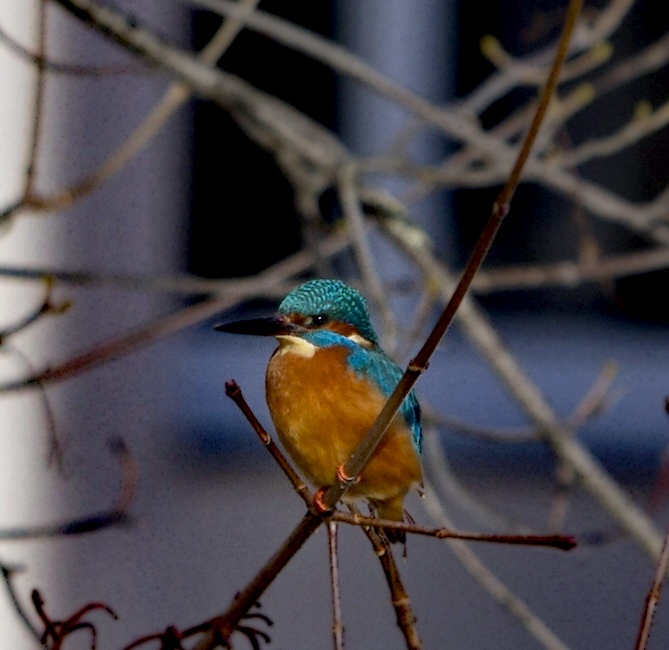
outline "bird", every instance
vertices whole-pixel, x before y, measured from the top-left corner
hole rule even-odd
[[[367,302],[359,291],[338,279],[312,279],[298,286],[284,297],[274,317],[237,321],[216,325],[217,331],[277,337],[278,345],[268,363],[265,379],[266,398],[271,418],[280,441],[303,475],[320,491],[337,483],[339,472],[369,429],[404,373],[381,348],[370,318]],[[413,487],[420,487],[422,479],[421,459],[422,437],[420,406],[412,390],[407,396],[367,464],[342,498],[347,504],[364,499],[378,518],[404,522],[404,498]],[[391,543],[406,543],[405,531],[388,528],[384,532]]]

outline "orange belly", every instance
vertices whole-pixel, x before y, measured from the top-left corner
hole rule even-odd
[[[307,479],[318,489],[335,483],[337,467],[343,465],[369,429],[385,402],[385,398],[376,386],[356,376],[346,365],[346,351],[336,347],[318,349],[310,356],[291,349],[291,344],[283,341],[269,362],[266,378],[267,402],[279,439]],[[421,469],[419,456],[413,445],[411,433],[402,416],[397,415],[361,475],[361,480],[347,491],[347,499],[367,498],[377,507],[381,517],[402,520],[402,500],[408,490],[421,481]]]

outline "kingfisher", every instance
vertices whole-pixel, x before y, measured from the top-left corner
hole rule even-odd
[[[369,429],[404,373],[381,348],[371,323],[366,299],[355,289],[337,279],[314,279],[301,284],[283,299],[274,317],[238,321],[215,326],[219,331],[277,337],[278,344],[269,361],[266,373],[266,397],[271,417],[280,441],[305,477],[318,489],[325,489],[337,482],[337,475]],[[407,396],[365,468],[345,493],[343,500],[348,503],[364,498],[379,518],[404,522],[404,498],[411,488],[420,486],[422,477],[421,466],[422,436],[419,404],[412,390]],[[386,529],[388,541],[405,543],[405,532]]]

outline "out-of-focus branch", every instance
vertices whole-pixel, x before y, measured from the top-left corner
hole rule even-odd
[[[42,130],[42,121],[45,90],[45,72],[44,63],[46,48],[47,20],[47,0],[40,0],[38,10],[38,24],[37,28],[38,42],[38,61],[36,65],[35,86],[35,94],[33,106],[32,125],[30,132],[31,140],[29,150],[29,156],[23,192],[24,196],[29,196],[32,192],[34,186],[37,170],[39,146]]]
[[[383,348],[389,351],[393,351],[397,344],[397,325],[394,316],[375,266],[371,250],[366,239],[364,219],[355,182],[355,169],[351,164],[343,168],[340,174],[338,185],[342,209],[352,236],[352,245],[365,287],[365,293],[371,300],[372,304],[380,314],[383,327],[384,343]]]
[[[24,210],[41,211],[50,211],[64,208],[99,188],[121,169],[149,143],[167,121],[190,96],[190,86],[181,82],[173,82],[168,88],[163,97],[145,119],[105,161],[93,172],[68,187],[57,191],[50,195],[39,195],[34,190],[34,173],[30,173],[23,198],[15,204],[0,213],[0,222]],[[214,64],[231,44],[241,29],[240,23],[234,19],[229,19],[223,24],[200,54],[200,59],[207,64]],[[37,56],[38,72],[38,97],[36,101],[36,123],[41,113],[41,100],[45,62],[44,50],[44,33],[39,40],[41,49]],[[252,11],[260,0],[240,0],[239,5],[243,12]],[[39,129],[33,128],[33,161],[35,160]],[[46,2],[42,2],[42,14]],[[33,170],[33,165],[29,165],[29,170]]]
[[[26,627],[39,644],[41,640],[40,631],[34,626],[18,597],[12,581],[13,575],[24,568],[22,567],[17,567],[4,564],[0,564],[0,570],[11,602],[15,610]]]
[[[202,322],[246,299],[260,295],[266,291],[270,291],[288,278],[309,268],[315,262],[316,254],[311,251],[303,250],[279,262],[254,278],[239,282],[236,288],[232,288],[223,295],[185,308],[173,314],[158,319],[98,345],[58,365],[26,378],[0,386],[0,392],[20,390],[67,379],[98,365],[123,356],[141,347],[145,347],[165,337]],[[348,236],[344,233],[330,236],[324,240],[318,252],[320,256],[330,256],[336,254],[348,246]]]
[[[635,646],[635,650],[645,650],[650,636],[652,623],[655,611],[659,602],[662,587],[666,578],[667,570],[669,563],[669,530],[665,537],[661,555],[658,560],[654,579],[646,599],[645,605]]]
[[[620,130],[602,138],[588,140],[572,150],[559,155],[557,157],[561,166],[566,167],[575,167],[595,158],[610,156],[654,133],[665,127],[669,124],[669,101],[655,110],[651,110],[649,114],[634,118]]]
[[[111,509],[62,523],[49,524],[27,528],[13,528],[0,531],[0,539],[11,541],[83,534],[126,523],[130,520],[128,509],[136,491],[138,479],[138,469],[134,460],[121,439],[110,442],[110,447],[113,453],[118,456],[121,467],[122,477],[121,491],[116,504]]]
[[[538,430],[542,438],[551,448],[558,459],[572,467],[581,483],[641,548],[655,560],[659,555],[662,541],[649,517],[634,503],[608,474],[600,464],[571,434],[570,428],[559,420],[540,390],[525,373],[497,334],[489,320],[470,297],[463,300],[457,315],[463,331],[501,379],[508,391]],[[394,238],[432,282],[438,287],[443,301],[449,300],[454,288],[454,279],[448,271],[433,255],[430,250],[416,244],[416,238],[406,237],[406,229],[393,227],[392,217],[382,221],[390,236]],[[392,204],[391,210],[396,209],[396,204]]]
[[[532,289],[551,286],[563,286],[574,287],[589,282],[594,282],[648,272],[669,267],[669,246],[637,252],[601,257],[592,262],[580,261],[570,261],[541,265],[531,265],[485,268],[474,279],[472,287],[476,293],[485,294],[514,289]]]
[[[466,543],[460,540],[449,540],[449,544],[454,553],[463,566],[491,596],[495,599],[506,609],[508,613],[516,618],[527,631],[548,650],[568,650],[568,648],[557,636],[529,607],[523,600],[510,591],[502,581],[484,566],[477,556],[469,548]],[[428,512],[436,522],[449,527],[454,525],[445,512],[440,502],[432,496],[435,491],[426,483],[426,497],[425,504]]]
[[[223,106],[259,145],[274,150],[289,177],[293,177],[291,166],[304,174],[307,164],[312,184],[310,191],[316,194],[335,181],[338,169],[349,158],[344,148],[328,131],[288,105],[251,87],[240,79],[202,64],[191,54],[167,43],[129,22],[123,14],[102,6],[92,0],[54,0],[59,4],[106,34],[189,84],[194,92],[207,97]],[[669,226],[666,222],[666,201],[658,198],[645,204],[635,204],[565,170],[532,157],[526,164],[526,180],[534,180],[570,198],[601,217],[619,222],[660,242],[669,242]],[[453,113],[435,106],[388,79],[347,53],[345,61],[356,78],[405,107],[426,123],[440,129],[458,142],[464,142],[485,152],[494,160],[502,181],[508,175],[516,155],[514,148],[482,130],[476,125]],[[319,48],[308,50],[309,54],[321,60],[322,52],[328,47],[337,49],[337,56],[326,60],[329,65],[342,67],[342,50],[301,29],[261,12],[246,15],[236,5],[220,0],[219,10],[234,17],[290,46],[286,33],[292,38],[297,34],[307,34],[309,38],[302,37],[300,44],[316,42]]]
[[[580,23],[572,43],[573,51],[583,51],[604,40],[615,31],[633,6],[635,0],[611,0],[607,6],[601,10],[596,19],[589,23],[583,18]],[[494,102],[502,97],[516,85],[516,81],[513,71],[509,68],[505,68],[493,74],[467,97],[459,103],[458,109],[462,114],[478,115]],[[550,59],[553,47],[549,47],[524,59],[522,63],[527,66],[545,66]]]

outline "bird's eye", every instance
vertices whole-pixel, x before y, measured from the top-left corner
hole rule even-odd
[[[328,317],[324,314],[316,314],[318,315],[311,316],[306,319],[304,324],[308,327],[314,328],[319,327],[323,325],[328,321]]]

